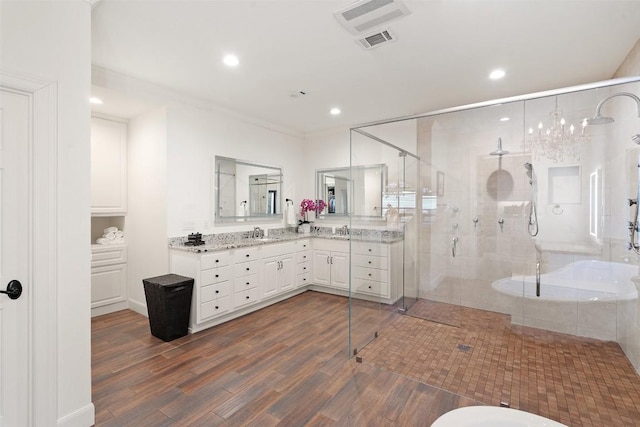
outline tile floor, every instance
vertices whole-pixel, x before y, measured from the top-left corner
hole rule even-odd
[[[378,338],[358,352],[363,362],[455,393],[487,404],[496,405],[506,401],[512,407],[541,415],[571,426],[640,426],[640,379],[617,343],[583,338],[531,328],[511,325],[508,315],[418,299],[407,315],[398,317],[381,330]]]

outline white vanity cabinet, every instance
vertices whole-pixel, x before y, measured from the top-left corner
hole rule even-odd
[[[126,213],[127,209],[127,123],[95,117],[91,117],[91,215],[114,215]]]
[[[262,274],[261,281],[263,285],[263,298],[274,296],[294,288],[296,271],[295,268],[295,257],[296,247],[293,242],[268,245],[262,248]]]
[[[92,245],[91,252],[91,310],[92,316],[100,315],[128,308],[127,297],[127,249],[126,245]]]
[[[336,288],[349,291],[349,241],[322,239],[315,239],[313,245],[313,284],[327,287]]]
[[[249,247],[251,248],[238,249],[234,251],[234,308],[240,308],[258,302],[260,299],[258,284],[259,284],[258,275],[259,270],[258,247]]]
[[[307,249],[297,241],[253,246],[224,251],[198,253],[176,249],[170,250],[170,272],[188,277],[194,278],[194,285],[189,328],[191,332],[197,332],[270,305],[305,291],[307,287],[298,287],[296,281],[297,251]]]
[[[300,287],[308,285],[312,283],[312,262],[313,254],[310,240],[304,239],[306,240],[296,241],[295,244],[297,247],[296,252],[296,281],[295,286]]]
[[[363,242],[354,241],[352,245],[353,263],[352,273],[353,283],[353,290],[355,294],[374,297],[376,301],[393,303],[397,300],[399,287],[402,282],[402,242],[391,243]]]

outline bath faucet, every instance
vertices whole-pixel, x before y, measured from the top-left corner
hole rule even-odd
[[[349,235],[349,229],[348,225],[344,225],[342,228],[342,234],[346,236]]]
[[[260,238],[264,236],[264,231],[259,227],[254,227],[252,234],[252,238]]]

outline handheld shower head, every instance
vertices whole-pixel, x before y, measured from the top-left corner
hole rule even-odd
[[[525,164],[524,162],[524,166],[528,171],[532,171],[533,170],[533,166],[532,163],[528,162],[526,162]]]

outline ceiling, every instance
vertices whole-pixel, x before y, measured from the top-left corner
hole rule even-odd
[[[303,134],[436,110],[455,106],[609,79],[640,37],[640,1],[542,0],[403,0],[411,13],[386,25],[398,40],[370,50],[363,49],[352,35],[340,25],[332,14],[354,2],[338,0],[223,0],[139,1],[102,0],[94,8],[92,14],[92,52],[94,65],[150,82],[170,89]],[[222,64],[222,56],[230,51],[240,58],[240,65],[232,69]],[[495,68],[504,68],[506,78],[493,82],[487,75]],[[331,116],[328,111],[336,105],[343,111],[339,116]],[[307,95],[291,96],[303,90]]]

